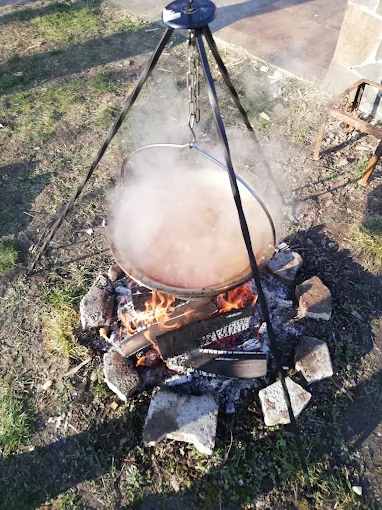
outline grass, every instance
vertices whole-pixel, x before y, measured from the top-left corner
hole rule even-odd
[[[47,288],[44,293],[44,300],[47,306],[42,315],[42,320],[44,327],[44,337],[48,349],[57,355],[65,356],[72,355],[80,349],[77,339],[80,330],[79,325],[79,304],[80,300],[86,291],[83,285],[77,285],[65,286],[61,288],[54,284],[53,287]]]
[[[381,274],[382,268],[382,215],[374,215],[376,216],[371,216],[356,224],[352,227],[349,240],[356,251],[357,254],[362,256],[364,267],[373,274]]]
[[[0,450],[3,455],[7,455],[18,450],[21,444],[28,442],[34,430],[34,414],[27,394],[17,394],[9,388],[2,388],[0,391]]]
[[[288,79],[285,85],[285,94],[287,94],[289,99],[289,105],[287,109],[283,124],[284,125],[285,133],[290,140],[298,144],[309,144],[313,142],[317,136],[318,128],[321,118],[322,105],[325,99],[324,94],[311,84],[307,83],[301,83],[297,84],[293,79]]]
[[[354,165],[351,169],[351,173],[354,179],[359,180],[357,179],[361,178],[367,167],[369,162],[369,158],[365,157],[362,157],[360,161],[358,161],[356,165]]]
[[[5,271],[3,270],[9,269],[13,267],[17,264],[18,260],[18,250],[14,242],[10,240],[4,239],[6,240],[0,240],[0,271]]]
[[[39,16],[32,21],[33,25],[37,28],[40,37],[47,38],[53,42],[61,44],[71,44],[76,43],[84,39],[85,33],[87,38],[96,36],[102,24],[100,17],[96,15],[98,8],[84,7],[75,10],[64,4],[58,4],[55,12]]]
[[[95,78],[91,80],[89,84],[90,88],[98,92],[103,93],[110,93],[117,92],[120,88],[112,81],[110,73],[104,72],[106,71],[101,71]]]

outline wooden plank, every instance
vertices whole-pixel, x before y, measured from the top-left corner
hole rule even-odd
[[[145,330],[139,332],[122,341],[120,345],[125,357],[130,356],[134,354],[151,343],[144,335],[145,331],[150,331],[150,336],[154,341],[158,335],[166,331],[168,327],[170,327],[179,322],[182,324],[187,323],[191,323],[211,315],[217,311],[216,305],[209,300],[211,299],[204,299],[199,301],[191,301],[183,305],[176,308],[171,315],[171,318],[165,324],[161,323],[154,324]]]
[[[265,353],[250,353],[231,351],[215,351],[203,352],[196,350],[183,355],[171,358],[167,362],[168,367],[174,370],[181,371],[191,369],[208,374],[212,374],[229,378],[250,379],[264,377],[267,373],[267,361]]]
[[[252,315],[252,307],[249,306],[244,308],[214,315],[210,317],[188,324],[177,329],[157,336],[156,341],[162,357],[164,360],[204,346],[217,340],[239,333],[248,329]]]

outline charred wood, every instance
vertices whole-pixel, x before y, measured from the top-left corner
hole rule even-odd
[[[234,351],[222,351],[206,349],[204,350],[195,350],[183,355],[174,357],[167,360],[167,367],[173,370],[186,372],[190,370],[196,370],[203,373],[216,375],[231,378],[250,379],[264,377],[267,373],[267,361],[265,353],[246,353]]]
[[[252,307],[245,307],[245,308],[234,310],[202,319],[174,330],[161,334],[156,338],[156,342],[160,351],[161,355],[164,360],[204,346],[213,342],[244,331],[248,329],[252,316]]]
[[[134,354],[141,349],[151,344],[151,342],[145,335],[145,334],[154,341],[156,341],[157,336],[172,327],[177,327],[178,324],[182,325],[184,324],[191,323],[216,312],[217,308],[215,304],[210,301],[203,300],[198,302],[194,301],[186,303],[176,308],[172,313],[169,320],[165,323],[157,323],[152,325],[147,329],[134,334],[120,343],[120,347],[126,357]]]

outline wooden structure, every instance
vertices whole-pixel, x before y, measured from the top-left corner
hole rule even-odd
[[[382,85],[365,79],[361,79],[349,87],[339,96],[324,107],[323,117],[314,152],[313,159],[318,161],[325,130],[326,121],[328,117],[332,117],[343,122],[347,127],[351,127],[362,132],[373,136],[379,140],[379,144],[370,160],[366,169],[362,177],[358,183],[362,185],[367,185],[370,177],[382,155],[382,127],[372,125],[366,120],[359,119],[359,108],[366,85],[378,89],[382,92]]]

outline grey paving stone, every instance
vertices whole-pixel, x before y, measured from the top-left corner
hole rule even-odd
[[[141,387],[141,382],[134,365],[131,360],[123,357],[113,349],[104,355],[103,361],[104,363],[104,374],[105,382],[112,391],[117,394],[121,400],[126,401],[129,396]]]
[[[168,438],[193,444],[201,453],[208,455],[212,454],[215,442],[218,410],[218,404],[212,394],[206,393],[200,396],[185,395],[176,393],[167,389],[159,389],[154,394],[151,401],[143,432],[143,440],[146,445],[154,446],[164,439]]]
[[[115,298],[111,292],[93,285],[88,292],[83,298],[80,303],[80,311],[81,323],[84,330],[90,330],[88,329],[98,328],[109,325],[112,316]]]
[[[329,290],[316,275],[296,287],[296,297],[299,302],[299,308],[298,315],[300,318],[307,317],[316,319],[329,320],[332,312],[332,297]]]
[[[300,371],[309,384],[331,376],[333,375],[333,371],[330,354],[326,342],[313,337],[308,337],[304,336],[299,339],[296,350],[295,359],[295,367],[296,371]]]
[[[286,424],[290,423],[290,420],[288,411],[284,396],[283,390],[280,380],[259,391],[259,396],[264,417],[264,421],[267,426],[274,426],[280,424]],[[290,379],[286,377],[286,383],[290,396],[294,416],[298,417],[309,401],[312,395]]]
[[[277,253],[272,260],[270,260],[267,266],[269,271],[276,277],[285,283],[293,283],[297,273],[302,265],[303,261],[300,255],[296,252],[294,252],[289,249],[285,249]]]

